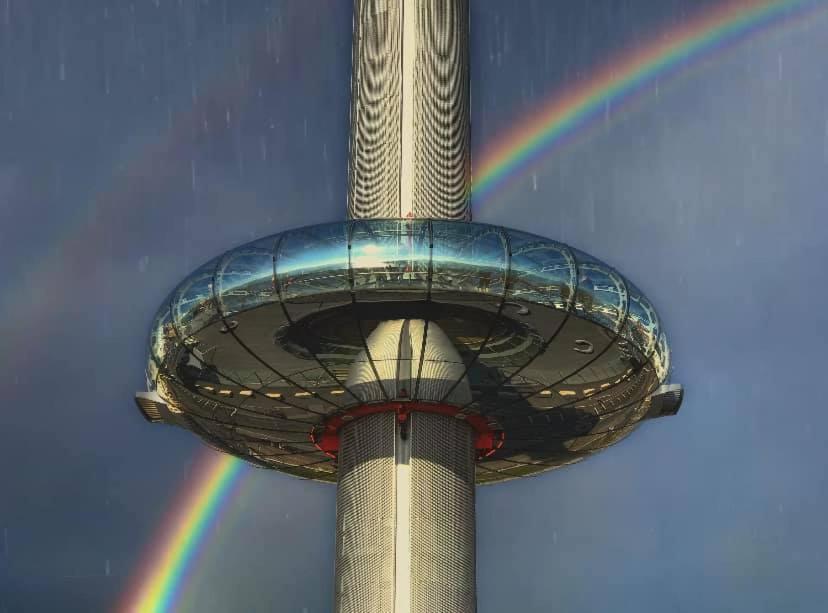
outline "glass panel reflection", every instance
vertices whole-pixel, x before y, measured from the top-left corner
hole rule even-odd
[[[154,391],[159,370],[164,369],[167,356],[171,355],[173,348],[178,344],[178,339],[172,324],[172,317],[170,307],[170,296],[164,302],[154,317],[151,329],[149,343],[149,358],[147,368],[147,378],[149,386],[149,391]]]
[[[217,257],[201,267],[191,274],[176,291],[172,301],[173,320],[179,335],[183,339],[219,319],[215,304],[213,293],[214,274],[217,262]]]
[[[306,298],[313,301],[321,294],[336,292],[350,292],[350,283],[348,277],[348,261],[347,224],[335,223],[298,229],[285,233],[279,243],[276,264],[276,273],[283,300],[300,300]]]
[[[177,357],[175,367],[171,372],[181,382],[191,389],[198,388],[198,384],[235,385],[234,381],[228,378],[216,368],[216,352],[214,347],[206,346],[191,336],[184,344],[186,351],[182,351]]]
[[[432,293],[445,292],[463,292],[469,294],[468,299],[473,299],[476,293],[483,299],[488,296],[503,296],[507,264],[507,254],[505,236],[502,230],[493,226],[439,221],[432,221],[433,242],[432,265]]]
[[[637,287],[627,281],[629,296],[629,313],[622,332],[623,338],[635,345],[643,355],[645,359],[649,359],[655,349],[656,343],[660,333],[658,317],[655,310],[649,301]]]
[[[226,253],[216,271],[216,292],[223,315],[228,316],[238,312],[251,309],[263,304],[277,300],[274,283],[274,247],[275,237],[269,237]]]
[[[572,252],[564,245],[529,234],[509,230],[511,254],[509,299],[522,300],[567,311],[573,303],[577,270]]]
[[[276,274],[285,310],[290,320],[280,331],[279,343],[294,354],[298,359],[315,361],[326,368],[340,386],[344,386],[350,363],[347,359],[354,354],[354,347],[362,348],[362,339],[354,312],[348,266],[348,223],[335,223],[292,231],[284,234],[277,248]],[[346,393],[335,400],[342,405],[353,401],[353,395]],[[287,364],[282,372],[290,374],[299,370]]]
[[[669,345],[668,345],[666,336],[663,331],[659,337],[658,341],[656,345],[656,350],[653,355],[653,361],[657,376],[660,382],[664,382],[668,379],[670,364],[670,354]]]
[[[575,309],[577,314],[601,325],[615,333],[619,332],[626,315],[627,305],[627,290],[623,278],[609,266],[582,252],[573,249],[577,260],[578,268],[578,285],[575,304]]]
[[[432,253],[432,280],[431,297],[435,307],[435,313],[432,319],[448,337],[467,367],[472,367],[480,354],[486,350],[487,341],[495,329],[504,298],[508,260],[506,237],[501,228],[490,226],[440,221],[432,221],[433,248]]]
[[[515,373],[529,365],[559,331],[574,300],[576,269],[574,257],[566,246],[526,233],[509,230],[511,252],[509,290],[499,320],[492,330],[485,348],[479,355],[479,361],[470,374],[476,397],[488,404],[502,403],[502,395],[514,392],[523,393],[535,387],[535,383],[518,381],[519,377],[508,385],[504,385]]]
[[[397,220],[365,221],[354,221],[351,238],[350,260],[357,300],[379,299],[390,300],[425,299],[427,293],[430,252],[430,237],[429,222],[420,220]]]

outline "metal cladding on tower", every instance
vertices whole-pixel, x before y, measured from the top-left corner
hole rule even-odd
[[[381,403],[369,405],[341,426],[337,502],[337,580],[335,586],[335,610],[342,613],[370,611],[445,611],[474,613],[475,607],[475,563],[474,486],[476,444],[480,436],[480,423],[477,428],[439,402],[445,398],[450,406],[472,400],[463,362],[454,346],[434,322],[419,320],[384,321],[375,328],[367,342],[385,395],[392,398],[418,397],[420,402],[396,402],[390,411]],[[365,391],[367,400],[380,400],[374,396],[377,381],[367,360],[358,357],[351,369],[351,389]]]
[[[468,0],[355,0],[351,94],[351,129],[348,197],[348,213],[351,218],[432,218],[470,221],[470,167]]]

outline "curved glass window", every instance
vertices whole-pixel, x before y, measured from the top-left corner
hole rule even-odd
[[[348,244],[347,233],[348,225],[343,223],[335,223],[303,228],[287,232],[283,236],[279,244],[276,263],[276,274],[283,300],[300,299],[330,292],[350,291],[350,283],[348,277]]]
[[[570,250],[564,245],[529,234],[509,230],[511,255],[510,270],[510,299],[518,299],[555,308],[561,310],[569,310],[573,302],[577,271],[574,258]]]
[[[654,308],[644,294],[633,284],[627,281],[629,296],[629,312],[622,333],[623,338],[632,343],[641,351],[645,359],[649,359],[655,349],[660,332],[658,317]]]
[[[577,314],[597,323],[618,334],[625,317],[627,308],[627,290],[623,278],[611,268],[602,262],[580,251],[573,249],[578,264],[578,283],[575,301],[575,309]]]
[[[478,363],[469,374],[478,402],[492,407],[501,406],[510,394],[526,394],[543,385],[534,380],[533,365],[538,366],[542,361],[539,355],[548,344],[561,330],[573,301],[576,273],[575,258],[566,246],[528,233],[509,230],[509,244],[511,255],[507,296],[497,324],[492,327],[485,348],[479,354]],[[519,370],[521,375],[512,379]]]
[[[418,220],[394,220],[366,221],[361,220],[353,222],[350,245],[350,262],[355,290],[359,300],[369,298],[400,300],[415,299],[424,299],[427,295],[430,252],[430,230],[428,221]]]
[[[657,376],[660,382],[666,381],[669,373],[670,363],[670,353],[666,335],[662,331],[656,345],[656,349],[653,355],[653,361]]]
[[[507,256],[505,235],[501,229],[493,226],[443,221],[432,221],[433,248],[432,255],[432,292],[462,292],[471,297],[478,293],[481,298],[489,296],[503,296],[506,278]]]
[[[191,274],[176,291],[172,300],[173,321],[178,333],[182,340],[186,338],[219,319],[215,304],[213,293],[214,274],[217,262],[217,257],[201,267]]]
[[[251,309],[277,300],[274,283],[274,238],[270,237],[229,252],[224,256],[216,271],[216,293],[222,313],[227,316],[237,312]]]
[[[285,233],[277,244],[276,273],[277,283],[288,319],[279,329],[277,343],[271,343],[269,351],[277,351],[278,345],[290,352],[290,356],[283,355],[277,362],[276,369],[291,377],[299,377],[303,371],[322,364],[340,385],[344,386],[353,356],[362,346],[359,321],[353,311],[349,261],[348,241],[350,224],[345,222],[304,228]],[[332,400],[338,403],[346,401],[352,397],[347,393]],[[277,361],[268,358],[268,364]]]
[[[149,346],[149,358],[147,368],[147,377],[151,392],[155,389],[155,383],[159,370],[163,369],[166,358],[178,342],[178,338],[172,324],[172,319],[170,307],[170,298],[168,297],[162,304],[154,317],[150,333]]]

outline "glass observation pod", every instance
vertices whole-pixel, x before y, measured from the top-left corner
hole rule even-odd
[[[335,481],[337,462],[314,443],[314,429],[362,403],[347,384],[349,370],[373,330],[383,321],[414,318],[437,324],[458,350],[471,390],[471,399],[459,408],[463,416],[479,416],[501,436],[498,448],[478,461],[477,482],[484,483],[532,474],[572,463],[625,437],[652,413],[652,396],[670,375],[670,349],[654,308],[641,291],[610,266],[572,247],[528,233],[485,224],[419,220],[359,220],[300,228],[243,245],[201,266],[174,290],[158,311],[152,326],[147,373],[149,389],[165,408],[163,420],[193,430],[212,446],[256,464],[312,479]],[[415,385],[408,401],[417,401]]]

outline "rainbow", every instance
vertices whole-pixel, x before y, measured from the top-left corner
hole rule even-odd
[[[485,150],[473,188],[475,200],[485,199],[512,180],[521,176],[538,162],[599,117],[603,118],[608,106],[617,108],[656,80],[676,75],[693,63],[780,23],[788,23],[810,14],[819,7],[828,7],[826,0],[730,0],[701,13],[677,29],[668,32],[646,45],[631,50],[564,94],[554,97],[516,127],[497,139]],[[172,507],[149,551],[150,555],[127,591],[121,613],[165,613],[173,610],[187,584],[187,579],[211,529],[233,498],[244,469],[241,461],[211,453],[206,458],[198,461],[198,476]]]
[[[597,70],[588,78],[547,101],[516,126],[497,138],[485,149],[472,186],[473,197],[476,204],[488,199],[495,193],[525,174],[558,148],[598,120],[604,120],[610,107],[616,112],[657,80],[675,77],[700,60],[778,25],[800,21],[820,8],[827,9],[828,3],[824,0],[729,0],[700,13],[677,28],[664,33],[648,43],[634,48]]]
[[[187,583],[187,579],[212,529],[235,494],[245,472],[245,463],[235,458],[210,451],[196,462],[196,473],[191,485],[182,492],[169,511],[142,567],[142,571],[137,574],[133,586],[127,592],[122,604],[117,610],[122,613],[165,613],[173,611]]]

